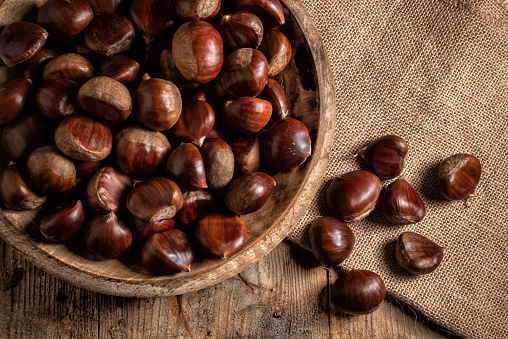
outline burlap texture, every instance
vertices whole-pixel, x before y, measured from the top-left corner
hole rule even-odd
[[[390,293],[446,328],[469,338],[508,338],[508,187],[507,169],[508,165],[508,2],[493,0],[448,1],[444,0],[373,0],[302,0],[321,34],[330,59],[334,75],[337,100],[337,121],[332,156],[320,190],[303,218],[288,238],[309,250],[308,226],[316,217],[327,214],[325,194],[331,179],[341,173],[361,168],[363,164],[353,154],[381,135],[396,134],[406,139],[410,148],[404,173],[407,179],[420,194],[427,208],[427,216],[418,224],[399,227],[389,225],[378,208],[364,221],[349,224],[357,238],[355,249],[343,265],[348,269],[371,269],[383,278]],[[443,201],[434,182],[437,166],[442,159],[459,152],[472,153],[481,160],[483,171],[476,197],[457,202]],[[394,243],[400,233],[408,230],[415,231],[448,248],[441,265],[434,273],[417,277],[407,274],[396,264]]]

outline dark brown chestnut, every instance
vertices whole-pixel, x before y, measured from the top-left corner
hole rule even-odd
[[[174,0],[175,9],[178,15],[183,18],[189,20],[209,20],[216,16],[220,10],[221,4],[221,0]]]
[[[272,126],[265,137],[264,146],[264,155],[267,163],[274,169],[278,171],[290,171],[295,169],[305,162],[307,158],[311,155],[311,141],[309,132],[305,124],[298,120],[291,118],[286,118],[279,121]]]
[[[184,106],[199,100],[200,101],[207,101],[210,99],[212,99],[206,89],[202,87],[199,87],[194,89],[185,91],[181,91],[182,101]]]
[[[204,190],[200,190],[198,191],[189,191],[184,193],[183,196],[184,201],[183,206],[174,218],[177,223],[179,228],[187,228],[193,225],[196,221],[205,216],[212,213],[215,209],[215,205],[214,200],[212,194]]]
[[[53,146],[44,146],[35,150],[29,157],[27,161],[27,172],[33,186],[40,192],[47,195],[57,195],[71,189],[76,179],[76,173],[74,163],[59,152],[57,148]]]
[[[238,215],[241,215],[253,212],[259,210],[267,201],[275,185],[274,179],[270,176],[262,172],[248,172],[233,180],[227,189],[225,197],[225,202],[228,209],[232,212]]]
[[[31,80],[23,78],[14,78],[3,85],[0,89],[0,125],[6,124],[14,120],[23,110],[27,104],[32,88],[32,84]]]
[[[86,0],[47,0],[39,9],[37,19],[37,24],[46,29],[49,34],[49,40],[54,43],[59,44],[66,44],[71,41],[89,25],[93,18],[94,14]]]
[[[231,99],[246,96],[250,96],[254,97],[260,94],[266,85],[268,77],[268,63],[266,58],[260,51],[249,48],[243,48],[235,51],[228,56],[225,60],[221,74],[217,78],[214,84],[215,91],[218,96],[225,99]]]
[[[206,178],[208,187],[214,189],[220,189],[226,187],[232,180],[234,173],[235,161],[233,152],[230,146],[223,139],[207,139],[204,143],[201,149],[201,152],[205,166]]]
[[[87,250],[96,257],[101,260],[106,260],[116,258],[130,247],[132,243],[132,235],[129,229],[117,216],[114,212],[110,212],[109,214],[96,216],[87,221],[83,227],[84,229],[83,237]]]
[[[50,120],[56,123],[58,123],[63,120],[67,116],[77,113],[78,109],[76,100],[79,89],[79,85],[75,82],[69,79],[61,78],[40,87],[36,93],[36,102],[41,112]]]
[[[105,166],[96,173],[89,182],[86,190],[88,203],[91,208],[100,213],[108,213],[112,211],[119,213],[124,208],[127,195],[132,187],[132,181],[130,177],[124,174],[120,173],[114,168],[110,166]]]
[[[183,142],[190,142],[195,144],[200,147],[201,147],[206,137],[213,127],[215,122],[215,114],[211,105],[204,101],[198,100],[184,106],[183,106],[181,114],[178,120],[171,130],[172,133],[175,138]]]
[[[39,229],[42,235],[48,240],[62,243],[71,239],[80,230],[85,218],[85,214],[81,200],[75,201],[67,201],[62,205],[55,208],[48,212],[42,217]]]
[[[6,26],[0,34],[0,57],[8,67],[13,67],[26,61],[33,57],[44,45],[49,34],[42,28],[34,23],[21,21],[12,23]]]
[[[145,40],[146,44],[150,44],[154,40],[160,39],[166,36],[176,24],[175,20],[176,16],[171,2],[164,0],[133,0],[130,10],[130,16],[133,23]]]
[[[284,12],[281,3],[277,0],[238,0],[236,4],[236,10],[250,12],[254,14],[260,18],[262,22],[265,29],[271,29],[284,24],[285,23]]]
[[[445,249],[427,238],[414,232],[403,232],[398,238],[396,246],[396,258],[399,265],[409,272],[416,275],[420,275],[429,273],[435,270],[441,262],[444,254]]]
[[[87,46],[84,37],[74,42],[70,45],[67,48],[67,52],[70,53],[78,54],[82,56],[91,62],[95,64],[96,63],[100,63],[107,59],[108,57],[107,56],[93,51]]]
[[[199,150],[194,144],[187,143],[179,146],[169,155],[166,167],[169,178],[173,179],[183,191],[199,190],[207,187],[204,162]]]
[[[194,253],[187,235],[183,232],[177,229],[173,229],[161,233],[157,233],[148,238],[143,248],[141,255],[141,261],[148,270],[154,274],[159,275],[172,274],[184,271],[189,273],[191,264],[194,259]]]
[[[340,175],[334,179],[327,190],[327,204],[329,213],[333,216],[345,222],[350,222],[362,220],[370,214],[374,209],[382,189],[382,184],[378,177],[370,172],[362,170],[357,170]]]
[[[241,48],[250,48],[257,49],[261,43],[263,36],[263,26],[260,19],[255,15],[248,12],[242,11],[222,16],[218,24],[217,28],[222,37],[225,49],[231,52]]]
[[[381,209],[386,218],[393,224],[410,224],[419,222],[425,217],[425,206],[420,196],[406,180],[404,176],[402,176],[384,189],[381,199]]]
[[[227,138],[227,141],[233,151],[235,163],[235,173],[242,173],[250,171],[258,171],[264,162],[263,149],[264,144],[261,136],[258,132],[257,134],[244,135],[240,136],[232,136]]]
[[[0,173],[0,196],[8,208],[19,210],[32,210],[42,205],[46,200],[46,196],[40,196],[33,191],[28,185],[26,180],[22,177],[15,164],[11,164]]]
[[[131,214],[140,219],[151,223],[166,219],[171,219],[183,207],[183,198],[180,188],[171,180],[159,177],[140,182],[136,182],[134,187],[128,195],[127,200],[127,207]]]
[[[126,127],[117,132],[115,139],[115,150],[114,154],[116,162],[121,169],[126,173],[135,177],[146,177],[155,173],[165,165],[166,157],[169,152],[171,147],[169,142],[165,136],[161,133],[147,130],[137,127]]]
[[[44,50],[40,50],[31,58],[18,66],[23,70],[23,77],[27,78],[32,80],[34,84],[39,84],[42,80],[42,76],[43,70],[46,64],[52,59],[58,55],[52,51]]]
[[[356,239],[352,231],[347,225],[346,223],[332,217],[324,216],[326,217],[319,217],[312,222],[309,228],[309,238],[313,254],[319,260],[322,265],[329,266],[335,266],[341,264],[350,254],[354,247]]]
[[[290,61],[292,56],[292,50],[291,45],[287,37],[282,32],[275,30],[266,31],[261,44],[258,49],[264,54],[268,61],[268,76],[272,77],[282,72],[286,68]]]
[[[140,67],[139,63],[132,59],[123,55],[116,55],[106,59],[101,65],[98,70],[97,75],[100,76],[106,76],[125,84],[131,83],[136,80],[139,73]]]
[[[172,42],[172,47],[173,59],[176,66],[185,79],[189,81],[202,84],[213,80],[220,72],[223,62],[223,41],[218,31],[209,23],[202,21],[192,21],[182,24],[174,35]]]
[[[113,139],[111,131],[106,125],[84,116],[80,115],[71,115],[64,119],[58,126],[55,131],[55,142],[60,151],[72,159],[83,161],[99,161],[105,159],[111,152]]]
[[[358,152],[364,157],[368,171],[372,172],[378,176],[381,180],[395,178],[401,174],[404,167],[408,149],[408,145],[404,139],[395,135],[388,135],[377,139]]]
[[[166,219],[150,223],[137,218],[131,215],[129,221],[129,225],[133,238],[133,242],[139,242],[156,233],[161,233],[174,228],[176,223],[174,219]]]
[[[99,170],[102,166],[102,161],[83,161],[73,160],[76,170],[77,177],[78,176],[87,176],[92,174]]]
[[[463,154],[456,154],[444,160],[439,166],[437,174],[437,186],[444,198],[451,200],[461,200],[475,194],[476,188],[480,180],[482,170],[480,161],[473,155],[461,153]]]
[[[268,125],[271,125],[278,121],[287,117],[289,113],[286,96],[280,84],[276,80],[272,79],[268,79],[266,86],[258,97],[271,103],[272,107],[272,115]]]
[[[386,295],[386,288],[383,281],[378,274],[367,270],[352,270],[338,278],[332,286],[332,301],[337,309],[345,313],[355,315],[360,315],[372,313],[380,307]]]
[[[194,231],[196,241],[200,249],[206,257],[215,258],[220,258],[225,259],[239,252],[245,245],[247,241],[247,227],[239,217],[232,215],[221,213],[213,213],[199,220]]]
[[[173,58],[172,49],[166,49],[161,53],[160,60],[160,65],[162,73],[164,78],[172,82],[176,85],[183,90],[188,90],[196,88],[201,84],[198,82],[193,82],[186,79],[177,68]]]
[[[92,51],[108,56],[128,51],[134,38],[135,34],[134,26],[132,24],[126,17],[118,14],[103,14],[95,17],[86,30],[84,36],[85,42],[88,47]]]
[[[265,127],[270,119],[272,111],[272,106],[268,101],[251,97],[241,97],[228,101],[223,104],[221,114],[223,126],[230,131],[240,134],[252,134],[258,132]]]
[[[46,84],[61,78],[66,78],[72,80],[81,85],[93,77],[95,70],[92,64],[87,59],[80,55],[75,53],[68,53],[57,56],[49,61],[44,68],[43,73],[43,82]]]
[[[111,14],[116,12],[121,6],[125,1],[126,0],[87,0],[95,15],[106,14]]]

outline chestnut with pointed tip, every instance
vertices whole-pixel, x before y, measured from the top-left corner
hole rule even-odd
[[[221,7],[221,0],[173,0],[175,8],[178,15],[182,18],[189,20],[209,20],[217,15]]]
[[[260,18],[262,22],[265,29],[271,29],[284,24],[285,22],[284,12],[281,4],[279,0],[238,0],[236,3],[236,10],[241,11],[245,11],[250,12],[254,14]]]
[[[319,260],[322,265],[329,266],[335,266],[341,264],[349,256],[353,249],[355,244],[355,237],[352,231],[346,223],[332,217],[319,217],[312,222],[309,228],[309,238],[313,254]]]
[[[262,172],[248,172],[233,180],[227,189],[225,197],[225,202],[228,209],[232,212],[238,215],[242,215],[257,211],[265,204],[269,197],[275,186],[275,180],[270,176]]]
[[[374,173],[382,180],[395,178],[401,174],[404,167],[408,149],[408,145],[404,139],[395,135],[388,135],[377,139],[361,150],[359,152],[365,159],[367,170]]]
[[[86,191],[88,204],[91,208],[100,213],[108,213],[112,211],[118,213],[124,209],[126,199],[128,194],[132,187],[132,181],[130,177],[117,171],[114,167],[109,166],[105,166],[96,173],[89,182]]]
[[[97,72],[97,76],[106,76],[125,84],[131,83],[137,79],[139,73],[140,67],[139,63],[133,59],[123,55],[115,55],[110,57],[103,61]]]
[[[186,79],[178,69],[174,61],[173,54],[171,49],[166,49],[161,53],[160,60],[160,67],[163,75],[165,79],[170,81],[177,85],[179,89],[184,90],[188,90],[196,88],[201,84],[198,82],[190,81]]]
[[[381,199],[381,209],[386,218],[393,224],[397,224],[399,225],[416,223],[421,221],[425,215],[425,206],[420,196],[406,180],[404,176],[402,176],[384,189]]]
[[[84,35],[85,42],[89,49],[92,51],[108,56],[128,51],[134,39],[135,33],[134,25],[125,17],[119,14],[104,14],[95,17],[87,28]]]
[[[166,166],[168,176],[176,182],[183,191],[198,190],[207,188],[205,169],[203,159],[198,148],[193,144],[187,143],[179,146],[169,155]]]
[[[290,61],[292,56],[292,50],[291,45],[287,37],[282,32],[275,30],[265,31],[265,33],[259,49],[265,56],[268,62],[268,76],[272,77],[282,72],[286,68]]]
[[[198,100],[183,106],[181,114],[178,120],[172,128],[171,132],[175,138],[183,142],[190,142],[195,144],[200,147],[202,146],[207,135],[213,127],[215,122],[215,114],[211,105],[204,101]]]
[[[234,155],[235,166],[234,173],[254,172],[259,170],[264,162],[264,157],[263,152],[264,146],[264,142],[260,133],[237,136],[229,136],[226,140],[231,147]]]
[[[36,53],[40,51],[44,45],[48,36],[48,32],[34,23],[22,21],[18,21],[7,25],[0,34],[0,57],[5,64],[9,67],[13,67],[26,61],[33,57]]]
[[[435,270],[441,262],[444,254],[445,249],[427,238],[414,232],[403,232],[398,238],[396,246],[396,258],[399,265],[409,272],[416,275],[420,275],[429,273]]]
[[[32,88],[32,81],[24,78],[14,78],[3,85],[0,89],[0,126],[8,123],[12,121],[23,111],[29,100]]]
[[[281,86],[276,80],[272,79],[268,79],[266,86],[258,97],[271,103],[272,107],[272,115],[268,124],[268,125],[272,125],[279,120],[281,120],[287,117],[289,113],[286,97],[284,91]]]
[[[37,90],[35,98],[37,105],[42,113],[50,120],[56,123],[58,123],[63,120],[66,116],[74,114],[78,112],[77,97],[79,89],[79,85],[70,79],[62,78],[42,86]]]
[[[251,13],[243,11],[225,15],[220,18],[217,28],[222,37],[224,44],[224,48],[231,52],[241,48],[250,48],[257,49],[260,45],[263,38],[263,26],[260,19],[255,15]]]
[[[240,134],[252,134],[258,132],[265,127],[270,119],[272,112],[272,106],[268,101],[251,97],[241,97],[226,102],[222,105],[221,114],[223,126],[230,131]]]
[[[95,70],[91,62],[81,55],[74,53],[67,53],[55,57],[46,64],[43,70],[43,82],[46,84],[61,78],[66,78],[72,80],[81,85],[93,77],[95,73]]]
[[[176,24],[175,19],[176,18],[175,11],[170,1],[164,0],[134,0],[130,8],[130,17],[137,30],[141,33],[146,43],[149,44],[154,40],[160,39],[167,35]]]
[[[214,189],[220,189],[225,187],[233,180],[235,161],[233,152],[230,146],[223,139],[207,139],[204,143],[201,149],[201,152],[205,166],[206,178],[208,187]]]
[[[18,170],[17,165],[11,164],[0,173],[0,196],[6,205],[7,207],[18,210],[32,210],[42,205],[46,200],[46,196],[40,196],[29,187],[27,181],[23,178]]]
[[[473,155],[461,153],[463,154],[456,154],[442,161],[438,168],[437,177],[437,185],[439,190],[444,197],[449,200],[461,200],[473,195],[480,180],[482,170],[480,161]]]
[[[197,191],[189,191],[184,193],[183,196],[184,201],[183,206],[174,218],[177,223],[179,227],[188,228],[193,225],[196,221],[205,216],[212,213],[215,209],[215,205],[213,195],[207,191],[203,190]]]
[[[174,228],[175,226],[175,219],[166,219],[150,223],[130,215],[129,224],[128,224],[132,233],[134,242],[139,242],[156,233],[161,233]]]
[[[42,235],[48,240],[62,243],[71,239],[80,229],[85,219],[85,214],[83,206],[80,200],[75,201],[68,201],[46,213],[42,218],[39,228]]]

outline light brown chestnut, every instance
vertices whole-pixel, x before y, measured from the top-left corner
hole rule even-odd
[[[207,139],[204,143],[201,149],[201,152],[205,166],[206,178],[208,187],[214,189],[220,189],[226,187],[232,180],[234,173],[235,161],[233,152],[230,146],[223,139]]]
[[[289,110],[286,97],[284,91],[281,86],[276,80],[272,79],[268,79],[266,86],[258,97],[271,103],[272,107],[272,115],[268,125],[272,125],[279,120],[285,119],[289,115]]]
[[[36,24],[29,22],[19,21],[7,25],[0,34],[0,57],[8,67],[13,67],[26,61],[33,57],[36,53],[40,51],[44,45],[48,36],[48,32]]]
[[[207,215],[211,214],[215,210],[215,206],[214,199],[212,194],[204,190],[197,191],[189,191],[184,193],[183,196],[184,201],[183,206],[180,210],[175,216],[175,220],[180,228],[188,228],[194,224],[198,220]]]
[[[45,66],[50,60],[58,55],[52,51],[44,50],[43,49],[38,52],[31,58],[25,62],[19,65],[23,72],[23,77],[28,78],[26,79],[31,79],[34,84],[39,84],[42,80],[42,73]]]
[[[241,48],[250,48],[257,49],[261,43],[263,36],[263,26],[260,19],[255,15],[248,12],[242,11],[222,16],[218,24],[217,28],[222,37],[225,49],[231,52]]]
[[[313,221],[309,228],[309,238],[313,254],[319,260],[322,265],[329,266],[333,266],[340,265],[350,254],[354,247],[356,239],[352,231],[346,223],[332,217],[324,216],[326,217],[320,217]]]
[[[230,136],[226,140],[231,147],[234,155],[235,165],[235,173],[242,173],[250,171],[254,172],[260,169],[264,162],[263,149],[264,144],[261,133],[237,136]]]
[[[96,173],[89,182],[86,191],[88,204],[91,208],[100,213],[108,213],[112,211],[119,213],[124,208],[127,195],[132,187],[132,181],[130,177],[117,171],[113,166],[105,166]]]
[[[236,4],[236,10],[250,12],[254,14],[260,18],[262,22],[265,29],[271,29],[284,24],[285,23],[284,12],[281,3],[277,0],[238,0]]]
[[[174,219],[166,219],[158,221],[151,223],[147,222],[130,215],[129,224],[130,229],[133,237],[133,242],[139,242],[144,240],[148,237],[152,235],[157,233],[161,233],[174,228],[176,223]]]
[[[126,56],[122,55],[115,55],[110,57],[103,61],[97,72],[97,76],[106,76],[125,84],[131,83],[136,80],[139,73],[140,67],[138,62]]]
[[[240,134],[252,134],[258,132],[265,127],[270,119],[272,111],[272,106],[268,101],[251,97],[241,97],[228,101],[223,104],[221,114],[223,126],[230,131]]]
[[[85,214],[83,206],[80,200],[75,201],[68,201],[61,205],[45,213],[41,220],[39,228],[42,235],[48,240],[62,243],[71,239],[80,230],[85,218]]]
[[[188,20],[209,20],[216,16],[220,10],[221,4],[221,0],[174,0],[174,3],[177,14],[181,17]]]
[[[32,210],[42,205],[46,200],[46,196],[40,196],[29,187],[27,181],[22,177],[15,164],[11,164],[0,173],[0,196],[8,208],[19,210]]]
[[[268,76],[272,77],[282,72],[286,68],[290,61],[292,56],[292,50],[291,45],[287,37],[282,32],[275,30],[265,31],[261,45],[259,46],[259,50],[265,55],[268,61]]]
[[[95,15],[106,14],[111,14],[117,12],[117,11],[122,5],[125,1],[126,0],[87,0]]]
[[[31,80],[23,78],[14,78],[3,85],[0,89],[0,125],[6,124],[14,120],[23,110],[28,103],[32,88],[32,84]]]
[[[265,204],[269,197],[275,186],[275,180],[270,176],[262,172],[248,172],[233,180],[227,189],[225,197],[225,202],[228,209],[232,212],[238,215],[241,215],[257,211]]]
[[[427,238],[414,232],[403,232],[398,238],[396,246],[396,258],[399,265],[411,273],[417,275],[427,274],[435,270],[441,262],[444,254],[445,249]]]
[[[171,130],[172,133],[175,138],[183,142],[190,142],[195,144],[200,147],[201,147],[206,137],[213,127],[215,122],[215,114],[211,105],[204,101],[198,100],[184,106],[183,106],[181,114],[178,120]]]
[[[146,44],[150,44],[154,40],[160,39],[166,36],[176,24],[175,20],[176,16],[171,2],[164,0],[133,0],[130,10],[130,17],[134,25],[144,38]]]
[[[62,78],[66,78],[72,80],[81,85],[93,77],[95,70],[92,64],[87,59],[80,55],[75,53],[67,53],[57,56],[49,61],[44,68],[43,73],[43,82],[47,84],[55,80]]]
[[[199,150],[194,144],[187,143],[179,146],[169,155],[166,167],[168,176],[176,182],[183,191],[199,190],[207,187],[204,162]]]
[[[386,218],[393,224],[410,224],[419,222],[425,217],[425,206],[420,196],[406,180],[404,176],[402,176],[384,189],[382,196],[380,200],[381,204],[381,209]]]
[[[381,180],[395,178],[401,174],[404,167],[408,151],[408,146],[406,141],[402,138],[395,135],[388,135],[377,139],[359,152],[364,158],[366,162],[367,170],[372,172],[378,176]]]
[[[181,73],[176,66],[173,58],[173,54],[171,49],[165,49],[161,54],[160,61],[160,65],[162,73],[164,78],[172,82],[176,85],[183,90],[188,90],[196,88],[200,85],[200,83],[187,80]]]
[[[63,120],[67,116],[77,113],[78,109],[76,100],[79,89],[79,85],[75,82],[69,79],[61,78],[40,87],[39,88],[36,93],[36,103],[42,113],[50,120],[56,123],[58,123]]]
[[[83,227],[84,229],[83,237],[87,250],[96,257],[101,260],[106,260],[116,258],[130,247],[132,243],[132,235],[129,229],[117,216],[114,212],[110,212],[109,214],[96,216],[88,220]]]
[[[444,198],[451,200],[461,200],[473,195],[480,180],[482,170],[480,161],[473,155],[461,153],[462,154],[456,154],[446,159],[440,163],[437,174],[437,186]]]
[[[108,56],[128,51],[131,45],[135,35],[135,29],[131,22],[124,16],[117,14],[104,14],[95,17],[86,30],[84,36],[85,42],[89,49],[92,51]]]

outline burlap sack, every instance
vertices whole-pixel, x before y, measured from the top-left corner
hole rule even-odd
[[[377,0],[302,0],[321,33],[333,68],[337,101],[337,121],[333,153],[321,188],[304,217],[288,238],[309,249],[307,230],[313,219],[326,213],[325,193],[331,179],[341,173],[361,168],[363,164],[353,154],[379,136],[393,133],[407,139],[410,149],[404,173],[407,179],[420,194],[427,208],[427,215],[420,224],[399,227],[388,224],[381,212],[377,209],[365,221],[349,224],[358,239],[353,254],[343,263],[346,268],[369,269],[379,273],[391,294],[418,310],[444,327],[470,338],[508,338],[508,178],[507,174],[508,160],[508,0],[421,0]],[[476,198],[457,202],[443,201],[434,183],[437,166],[442,159],[460,151],[476,155],[484,167]],[[398,234],[411,229],[448,248],[441,266],[431,274],[417,277],[408,275],[396,264],[394,244]]]

